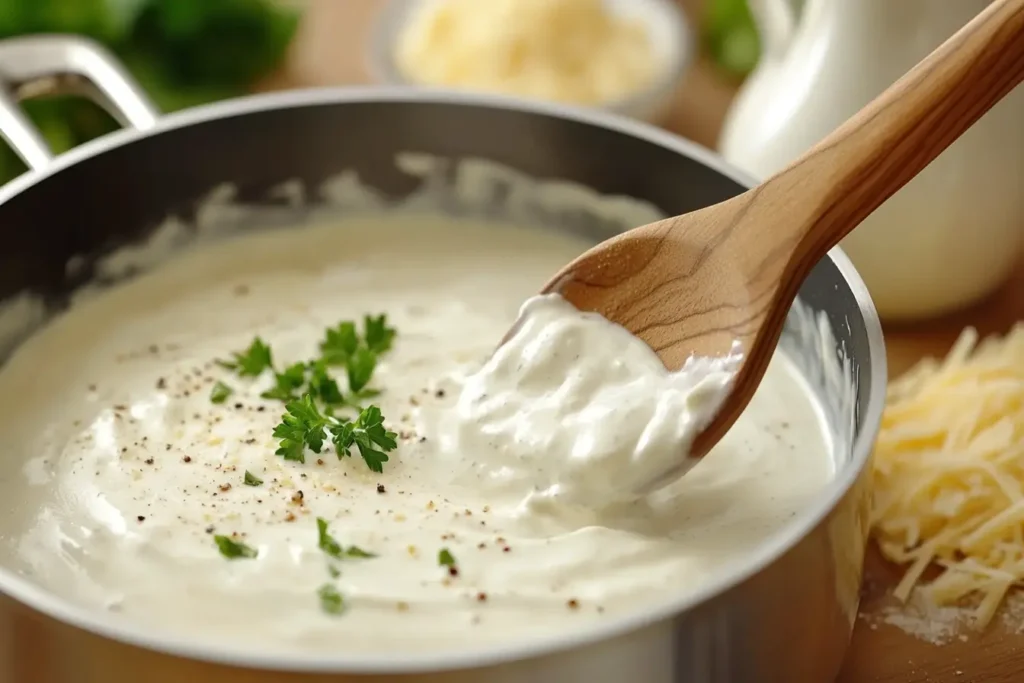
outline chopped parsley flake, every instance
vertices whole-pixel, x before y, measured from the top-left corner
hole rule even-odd
[[[456,560],[450,551],[446,548],[442,548],[438,554],[438,562],[439,566],[451,568],[457,565]]]
[[[337,578],[341,576],[341,572],[338,568],[333,565],[329,564],[328,567],[328,573],[331,578]]]
[[[240,376],[257,377],[265,370],[272,367],[272,360],[271,349],[257,336],[245,352],[233,352],[231,361],[217,361],[221,366],[237,372]]]
[[[257,477],[247,470],[245,470],[243,482],[246,485],[255,487],[260,486],[264,483],[263,480]]]
[[[321,605],[321,609],[326,613],[332,615],[340,615],[345,609],[345,605],[343,597],[334,585],[330,584],[324,584],[316,591]]]
[[[372,558],[377,556],[356,546],[350,546],[346,549],[329,533],[328,522],[321,517],[316,519],[318,532],[318,546],[324,553],[333,558],[340,559],[344,557],[359,558]]]
[[[210,393],[210,401],[215,404],[220,404],[225,402],[229,396],[233,393],[233,389],[229,386],[221,381],[217,381],[213,386]]]
[[[340,543],[329,534],[327,521],[319,517],[316,519],[318,531],[318,547],[329,556],[338,559],[342,558],[343,549]]]
[[[230,537],[222,535],[215,535],[214,540],[221,554],[228,559],[249,559],[256,558],[258,554],[257,550],[243,543],[234,541]]]

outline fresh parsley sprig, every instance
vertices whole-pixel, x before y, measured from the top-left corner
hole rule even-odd
[[[273,433],[274,437],[280,439],[280,448],[275,452],[286,460],[305,462],[305,451],[307,447],[313,452],[319,454],[328,434],[336,448],[338,457],[351,457],[353,447],[357,450],[364,461],[371,470],[379,473],[383,471],[383,464],[389,460],[387,453],[397,448],[396,433],[386,429],[383,424],[383,417],[379,408],[372,405],[362,410],[354,422],[321,413],[310,394],[305,394],[302,399],[291,401],[286,405],[286,411]]]
[[[309,392],[327,408],[331,408],[345,404],[346,400],[336,382],[329,374],[325,363],[321,360],[309,364],[309,374],[308,386]]]
[[[386,314],[381,314],[378,316],[364,316],[364,341],[367,348],[374,353],[378,354],[382,354],[390,350],[394,339],[396,335],[396,330],[388,326]]]
[[[274,372],[275,380],[275,386],[261,394],[262,398],[286,401],[294,399],[297,393],[306,383],[306,366],[302,363],[296,363],[289,366],[282,372]]]
[[[348,360],[346,367],[346,372],[350,390],[354,395],[359,395],[369,391],[367,387],[377,365],[377,354],[366,348],[358,348]]]
[[[319,455],[327,438],[335,445],[338,457],[351,457],[354,448],[372,471],[380,473],[389,458],[387,453],[396,448],[396,434],[385,429],[380,409],[374,405],[363,405],[380,393],[369,386],[378,363],[379,355],[391,350],[397,331],[388,325],[386,314],[364,316],[361,335],[355,321],[344,321],[326,331],[320,346],[321,357],[312,361],[293,363],[280,372],[274,369],[272,350],[257,336],[245,351],[233,353],[230,361],[217,361],[220,365],[246,377],[257,377],[269,369],[274,373],[274,386],[261,394],[261,398],[284,401],[287,410],[272,433],[279,443],[276,454],[287,460],[304,463],[306,448]],[[344,393],[328,370],[333,366],[344,366],[348,385],[348,396]],[[210,396],[213,403],[223,403],[233,390],[219,381]],[[344,407],[358,412],[354,420],[335,417],[335,411]]]
[[[320,343],[321,356],[325,363],[332,366],[343,366],[347,364],[348,360],[360,346],[360,339],[354,321],[343,321],[333,328],[328,328],[325,333],[325,339]]]
[[[261,394],[262,398],[279,400],[285,402],[293,400],[303,393],[309,393],[326,407],[344,406],[346,400],[337,383],[328,373],[326,364],[322,359],[305,363],[296,363],[286,368],[284,372],[275,372],[275,386]]]
[[[381,355],[391,349],[397,331],[388,325],[386,314],[375,316],[364,316],[362,337],[354,321],[343,321],[333,328],[328,328],[320,345],[321,357],[305,363],[294,363],[280,372],[274,369],[271,348],[257,336],[244,352],[233,352],[231,360],[217,360],[218,364],[244,377],[257,377],[269,369],[274,373],[275,385],[261,394],[262,398],[289,402],[308,392],[326,408],[346,406],[361,410],[363,402],[380,393],[369,386]],[[348,383],[349,397],[345,396],[328,371],[328,367],[344,367]],[[226,397],[218,393],[216,402],[222,402]]]
[[[291,401],[286,404],[286,412],[282,417],[282,422],[274,428],[273,436],[281,441],[276,454],[290,461],[305,463],[305,451],[307,447],[317,454],[321,452],[329,420],[319,412],[310,394],[305,394],[301,399]]]
[[[325,337],[320,346],[322,357],[330,366],[349,366],[351,360],[361,350],[375,358],[390,350],[397,331],[388,325],[386,313],[378,316],[365,315],[363,321],[363,334],[361,338],[354,321],[343,321],[333,328],[326,330]]]
[[[361,411],[355,422],[341,421],[329,428],[339,457],[351,457],[353,447],[358,449],[360,455],[371,471],[379,473],[383,472],[383,464],[389,460],[387,453],[397,447],[396,433],[387,430],[383,425],[383,417],[379,408],[374,404]]]

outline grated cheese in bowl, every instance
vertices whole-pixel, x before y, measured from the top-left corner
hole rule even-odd
[[[455,88],[571,104],[604,107],[649,120],[670,98],[689,60],[690,48],[686,21],[673,2],[666,0],[393,0],[378,25],[369,61],[376,78],[388,83]]]

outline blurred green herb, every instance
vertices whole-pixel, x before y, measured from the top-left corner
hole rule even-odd
[[[336,587],[331,584],[324,584],[316,591],[323,611],[330,615],[338,615],[344,612],[345,608],[345,603],[343,597]]]
[[[735,76],[741,77],[747,75],[756,66],[760,51],[760,42],[754,22],[748,6],[748,0],[709,0],[703,26],[704,42],[716,64],[725,71]]]
[[[252,559],[258,557],[258,551],[242,542],[233,540],[232,538],[224,535],[216,535],[214,538],[215,543],[221,554],[228,559]]]
[[[298,14],[273,0],[0,0],[0,38],[38,33],[71,33],[89,36],[114,51],[161,110],[167,112],[245,93],[281,62],[297,26]],[[26,102],[25,110],[57,153],[117,129],[117,125],[107,113],[89,101],[77,98],[60,97]],[[5,146],[0,151],[0,184],[23,172],[26,166]]]
[[[217,404],[224,403],[229,396],[233,393],[233,388],[218,380],[211,389],[210,398],[211,402]]]

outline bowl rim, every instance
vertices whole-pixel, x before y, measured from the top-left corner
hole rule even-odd
[[[556,637],[519,640],[510,644],[489,644],[469,650],[379,655],[269,654],[234,645],[218,645],[163,632],[144,631],[128,621],[64,599],[0,565],[0,593],[58,621],[109,640],[176,657],[225,666],[288,673],[370,675],[432,673],[484,667],[547,656],[612,639],[667,620],[710,602],[768,567],[812,533],[842,501],[870,464],[872,450],[881,421],[887,382],[887,364],[881,324],[868,290],[848,257],[836,246],[828,254],[854,297],[865,324],[871,368],[869,397],[861,430],[853,446],[851,458],[802,514],[771,542],[758,547],[747,562],[707,583],[701,590],[623,616],[589,624]],[[691,159],[747,188],[757,182],[704,147],[649,124],[601,111],[502,96],[439,89],[386,86],[362,86],[308,89],[255,94],[188,109],[159,118],[155,126],[144,130],[124,129],[93,140],[60,155],[46,168],[28,171],[0,188],[0,209],[8,201],[67,168],[120,147],[182,128],[237,116],[297,108],[367,103],[435,104],[497,109],[591,125],[652,144]]]
[[[646,86],[623,97],[601,103],[586,104],[560,103],[564,106],[595,108],[624,115],[636,115],[646,109],[649,104],[657,98],[673,93],[682,83],[683,77],[693,60],[695,52],[693,34],[687,17],[682,7],[670,0],[643,0],[662,12],[671,30],[674,54],[659,70],[659,74]],[[378,11],[372,22],[369,37],[364,46],[364,62],[371,78],[379,84],[415,88],[433,88],[441,87],[418,84],[405,77],[395,62],[392,49],[400,30],[418,5],[430,0],[388,0]],[[506,94],[502,96],[533,101],[546,101],[539,98]],[[465,92],[478,92],[470,88],[459,88]]]

